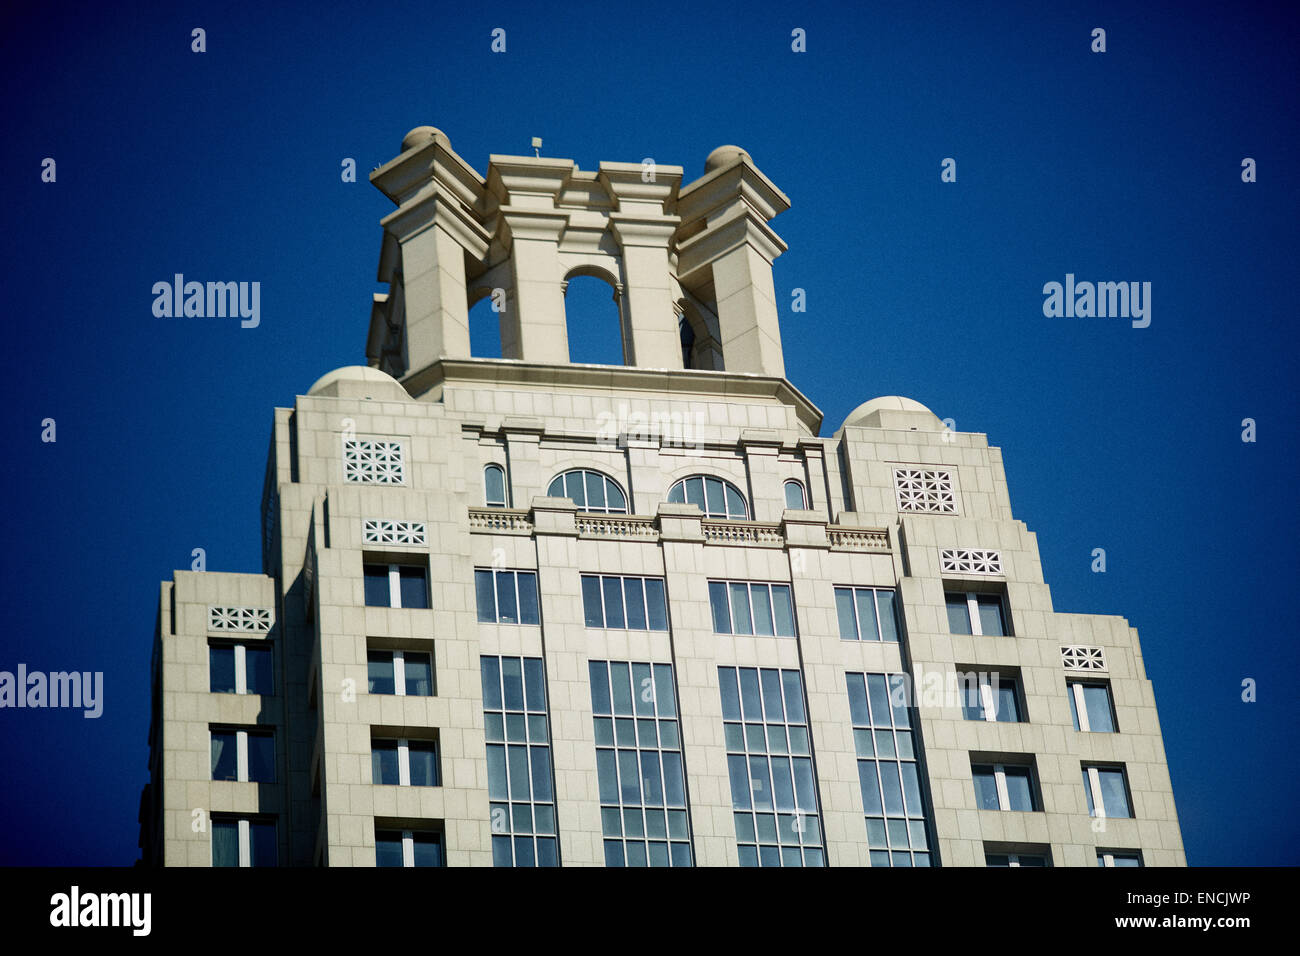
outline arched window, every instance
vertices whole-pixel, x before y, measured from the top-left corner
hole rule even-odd
[[[797,480],[791,479],[784,482],[785,502],[786,508],[792,510],[805,510],[808,506],[803,485]]]
[[[555,477],[550,484],[547,494],[552,497],[568,497],[575,503],[580,511],[611,514],[627,514],[626,498],[622,490],[614,480],[597,471],[584,469],[575,469],[563,473]]]
[[[499,464],[488,464],[484,469],[485,501],[488,507],[499,507],[503,508],[507,506],[504,469]]]
[[[667,499],[669,503],[687,503],[696,504],[708,518],[739,520],[746,520],[749,516],[744,497],[734,485],[722,479],[710,476],[697,475],[681,479],[670,488]]]

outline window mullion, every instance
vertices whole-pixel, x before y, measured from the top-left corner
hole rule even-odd
[[[246,647],[242,644],[235,644],[234,651],[236,693],[241,694],[247,694]]]
[[[395,694],[399,696],[406,696],[404,660],[404,652],[399,650],[393,652],[393,664],[394,684]]]
[[[968,616],[969,614],[972,635],[979,636],[983,635],[976,594],[972,592],[966,592]]]
[[[981,679],[979,684],[979,688],[985,721],[995,722],[997,718],[996,711],[996,704],[990,684],[987,680]]]
[[[410,786],[409,754],[408,742],[406,738],[398,739],[399,785],[406,786]]]
[[[402,835],[403,867],[415,867],[414,854],[414,850],[413,831],[403,831]]]
[[[1078,720],[1081,731],[1090,731],[1090,724],[1088,718],[1082,682],[1075,682],[1071,685],[1071,689],[1074,699],[1076,712],[1078,716]]]
[[[401,608],[400,572],[397,564],[389,564],[389,578],[390,600],[390,607],[395,608]]]
[[[999,809],[1004,810],[1010,809],[1009,792],[1007,786],[1004,766],[999,764],[994,766],[995,772],[995,781],[998,795]]]
[[[237,826],[239,847],[238,851],[240,867],[251,867],[251,844],[250,823],[249,819],[240,819]]]
[[[1089,782],[1092,794],[1094,807],[1094,816],[1100,818],[1106,818],[1106,811],[1104,803],[1104,798],[1100,783],[1100,779],[1098,769],[1094,767],[1088,767]]]
[[[247,731],[239,730],[236,735],[237,743],[237,780],[243,782],[247,782],[249,777],[248,762],[248,736]]]

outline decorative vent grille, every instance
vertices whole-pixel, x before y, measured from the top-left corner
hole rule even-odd
[[[405,483],[404,454],[402,442],[381,440],[344,439],[344,478],[350,483],[387,484],[401,484]]]
[[[941,572],[959,574],[992,575],[1004,574],[999,551],[991,550],[960,549],[942,549],[941,554]]]
[[[272,620],[272,610],[267,608],[218,606],[210,606],[208,630],[212,631],[266,633],[270,631]]]
[[[1107,670],[1103,648],[1088,646],[1061,646],[1062,663],[1064,668],[1072,670],[1101,671]]]
[[[898,511],[908,513],[957,514],[951,471],[932,469],[894,469],[894,476]]]
[[[364,544],[386,544],[422,546],[427,542],[425,522],[367,519],[363,523],[363,532]]]

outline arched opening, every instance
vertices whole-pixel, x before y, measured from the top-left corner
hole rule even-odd
[[[492,358],[503,358],[500,323],[501,315],[498,310],[506,307],[505,290],[476,289],[471,292],[471,305],[468,315],[470,342],[470,353],[473,357]],[[476,302],[472,299],[475,295],[479,296]]]
[[[568,279],[565,294],[565,311],[570,360],[574,363],[609,365],[626,365],[620,308],[611,285],[608,281],[595,275],[575,274]]]

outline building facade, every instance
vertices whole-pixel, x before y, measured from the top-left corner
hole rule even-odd
[[[1123,618],[1055,612],[1032,532],[1013,516],[1000,453],[980,434],[954,432],[921,404],[894,396],[865,401],[827,438],[818,409],[785,378],[772,266],[785,247],[769,224],[790,202],[740,148],[715,149],[702,177],[683,185],[681,167],[610,163],[586,172],[569,160],[492,155],[485,179],[453,151],[445,133],[421,126],[370,179],[398,207],[387,217],[367,346],[367,364],[331,371],[274,418],[265,483],[262,574],[178,571],[161,589],[154,653],[150,780],[140,802],[142,860],[153,865],[734,865],[1165,866],[1186,864],[1155,705],[1136,634]],[[565,285],[575,275],[603,278],[616,294],[625,366],[569,363]],[[470,355],[469,309],[485,298],[500,319],[503,359]]]

